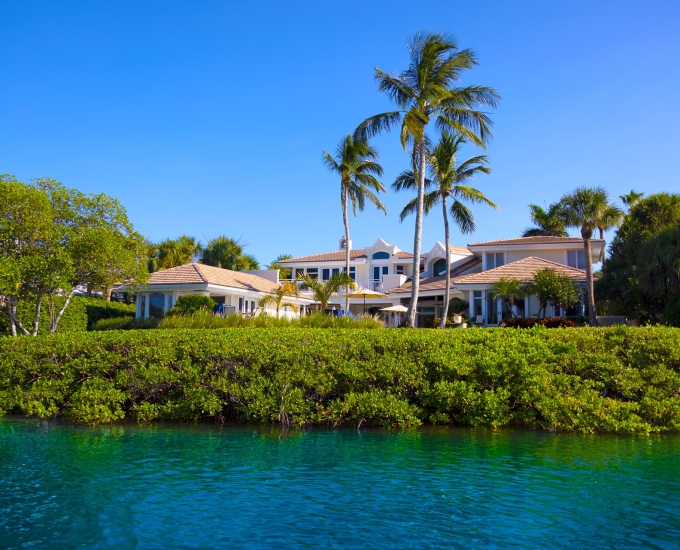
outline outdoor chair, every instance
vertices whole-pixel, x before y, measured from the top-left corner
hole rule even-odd
[[[483,315],[477,315],[475,321],[474,325],[478,327],[484,326],[484,319]]]

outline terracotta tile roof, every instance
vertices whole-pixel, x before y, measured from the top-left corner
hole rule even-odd
[[[308,262],[339,261],[344,261],[346,257],[346,250],[337,251],[300,257],[280,261],[279,264],[283,265],[291,263]],[[350,259],[363,259],[367,258],[365,249],[352,249],[350,252]],[[411,258],[413,257],[412,253],[400,251],[391,257],[396,258]]]
[[[460,254],[469,255],[473,254],[468,248],[451,245],[450,247],[451,251]]]
[[[583,244],[582,238],[572,237],[538,236],[526,237],[510,239],[487,241],[468,244],[468,247],[476,246],[509,245],[521,245],[544,244]],[[601,239],[591,239],[591,243],[604,243],[605,241]]]
[[[440,276],[425,278],[421,279],[419,289],[422,291],[445,289],[446,279],[446,275],[440,275]],[[452,279],[464,272],[481,264],[482,260],[478,257],[474,257],[451,270],[451,275]],[[412,280],[408,280],[402,285],[389,291],[388,294],[397,293],[411,292],[412,284]]]
[[[585,272],[559,263],[535,257],[528,257],[523,259],[489,270],[478,273],[470,274],[457,277],[451,282],[456,285],[467,284],[489,284],[498,282],[502,277],[509,279],[519,279],[520,281],[527,282],[532,280],[535,273],[540,270],[549,269],[563,275],[567,276],[574,281],[584,282],[586,278]]]
[[[493,269],[478,273],[456,276],[456,274],[471,268],[481,263],[480,259],[476,258],[452,270],[451,284],[457,286],[463,284],[491,284],[499,281],[502,276],[508,279],[518,279],[525,282],[531,281],[535,272],[544,269],[549,269],[568,276],[574,281],[585,282],[585,272],[562,264],[535,257],[530,257]],[[429,291],[444,290],[446,283],[444,275],[420,280],[420,291]],[[403,285],[389,291],[389,294],[410,292],[412,282],[408,281]]]
[[[192,263],[156,272],[151,275],[148,285],[181,284],[212,284],[229,287],[264,292],[271,292],[279,286],[273,282],[253,274],[229,270],[197,263]]]

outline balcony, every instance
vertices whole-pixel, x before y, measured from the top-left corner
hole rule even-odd
[[[379,280],[373,279],[367,280],[356,280],[357,289],[368,289],[377,292],[385,292],[383,283]],[[312,294],[311,289],[301,289],[302,282],[291,279],[280,280],[280,283],[286,282],[292,282],[296,284],[300,292],[304,296],[311,296]],[[347,293],[348,293],[348,289],[343,287],[335,294],[338,296],[342,296]],[[355,290],[350,288],[349,292],[353,292]]]

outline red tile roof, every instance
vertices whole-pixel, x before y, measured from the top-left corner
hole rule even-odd
[[[549,269],[563,275],[567,276],[574,281],[581,282],[585,281],[586,275],[585,271],[574,268],[555,262],[536,257],[528,257],[517,261],[492,269],[478,273],[470,274],[457,277],[451,282],[457,285],[466,284],[490,284],[499,282],[501,278],[510,279],[517,279],[523,282],[528,282],[532,280],[535,273],[540,270]]]
[[[229,270],[197,263],[192,263],[152,273],[148,285],[180,284],[211,284],[247,290],[252,290],[262,292],[271,292],[279,286],[275,283],[253,274]]]
[[[526,237],[510,239],[487,241],[468,244],[468,247],[479,246],[516,245],[550,244],[579,244],[583,247],[583,239],[575,237],[538,236],[533,237]],[[591,239],[591,243],[598,244],[606,242],[601,239]]]
[[[420,279],[419,291],[423,291],[445,289],[446,279],[446,274],[438,276]],[[451,275],[452,279],[458,276],[465,271],[473,268],[482,263],[482,259],[474,257],[451,270]],[[389,291],[389,293],[398,293],[411,292],[412,284],[412,280],[408,280],[402,285]]]

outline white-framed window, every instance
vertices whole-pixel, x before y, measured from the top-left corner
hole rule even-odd
[[[500,267],[505,264],[505,260],[504,253],[500,252],[493,253],[489,252],[491,253],[486,253],[486,269],[488,270]]]
[[[580,250],[576,251],[567,251],[567,265],[570,267],[582,270],[586,270],[585,255],[585,250]]]
[[[405,274],[404,273],[404,265],[396,265],[396,274],[401,275]]]

